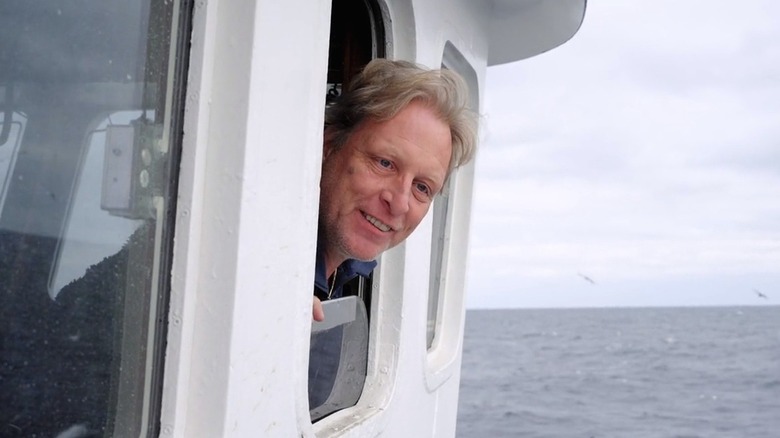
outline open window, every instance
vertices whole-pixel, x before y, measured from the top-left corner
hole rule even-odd
[[[370,316],[372,283],[371,278],[359,276],[344,286],[344,298],[324,303],[327,321],[313,325],[309,363],[309,399],[311,420],[316,421],[334,412],[355,405],[360,397],[365,382],[368,347],[368,320]],[[385,56],[385,29],[380,8],[375,0],[334,0],[332,6],[330,42],[326,104],[334,101],[346,88],[354,76],[372,59]]]

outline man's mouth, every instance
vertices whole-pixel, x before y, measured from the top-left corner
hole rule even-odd
[[[378,219],[377,218],[365,213],[363,213],[363,214],[367,221],[371,223],[373,225],[378,229],[384,232],[387,232],[391,230],[391,228],[389,225],[385,224]]]

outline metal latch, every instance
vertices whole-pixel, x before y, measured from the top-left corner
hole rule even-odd
[[[161,136],[162,126],[149,123],[147,119],[142,118],[134,121],[129,125],[107,125],[106,130],[106,138],[101,196],[101,208],[113,215],[134,219],[154,218],[153,197],[162,193],[166,156],[157,145]]]

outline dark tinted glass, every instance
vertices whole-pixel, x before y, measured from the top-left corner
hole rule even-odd
[[[175,89],[181,91],[174,69],[182,68],[176,57],[177,32],[185,32],[179,21],[180,2],[140,0],[0,1],[0,436],[137,436],[155,433],[165,309],[166,272],[174,183],[176,128],[179,118]]]

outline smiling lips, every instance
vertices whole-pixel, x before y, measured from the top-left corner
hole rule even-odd
[[[384,232],[392,231],[390,230],[392,229],[389,225],[385,224],[375,217],[370,215],[366,213],[363,213],[363,215],[366,219],[369,222],[373,225],[378,229]]]

